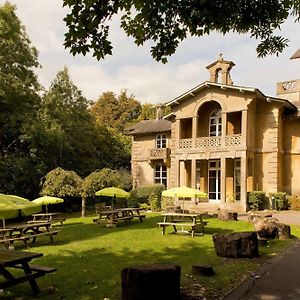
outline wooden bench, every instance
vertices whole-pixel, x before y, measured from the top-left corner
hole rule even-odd
[[[189,232],[188,230],[184,230],[184,227],[187,227],[191,229],[191,234],[193,238],[195,234],[195,233],[200,226],[201,228],[202,233],[204,233],[204,225],[205,227],[208,223],[209,222],[196,223],[197,224],[185,222],[181,222],[175,221],[177,222],[162,222],[156,223],[160,226],[158,227],[162,227],[162,235],[166,234],[165,233],[165,228],[169,226],[173,226],[175,233],[179,232],[178,231],[177,227],[180,226],[181,226],[181,231],[184,232]]]
[[[113,222],[116,222],[120,220],[121,222],[121,220],[130,221],[132,220],[134,216],[130,215],[131,216],[126,216],[115,218],[114,217]]]
[[[50,230],[52,231],[47,231],[38,233],[25,235],[23,238],[27,240],[30,240],[32,237],[32,243],[34,244],[35,242],[37,237],[47,235],[49,236],[52,243],[53,243],[53,235],[58,235],[56,234],[60,231],[56,230],[58,231]]]
[[[29,264],[30,268],[32,271],[44,273],[44,274],[54,272],[56,271],[56,268],[43,266],[39,265],[37,265]],[[20,263],[19,265],[15,265],[14,268],[23,269],[23,267]]]
[[[16,241],[20,241],[24,242],[24,243],[27,248],[27,242],[26,238],[22,237],[11,237],[9,238],[4,238],[0,239],[0,243],[5,245],[3,246],[8,249],[9,249],[10,246]]]
[[[144,215],[133,215],[134,218],[139,218],[140,220],[140,222],[142,222],[144,217],[145,219],[146,217],[146,215],[142,214]]]

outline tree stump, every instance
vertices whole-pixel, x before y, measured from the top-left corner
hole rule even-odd
[[[232,220],[236,221],[238,220],[238,216],[237,212],[221,211],[220,210],[218,217],[219,220],[227,221]]]
[[[165,300],[169,299],[176,300],[180,300],[180,278],[181,266],[176,265],[153,264],[155,265],[149,265],[138,267],[125,268],[121,271],[122,283],[122,300]]]
[[[213,276],[214,274],[213,268],[212,266],[202,265],[192,265],[192,274],[197,275],[209,276]]]
[[[290,226],[273,220],[269,218],[257,221],[254,225],[255,230],[261,238],[274,238],[278,237],[280,239],[290,239],[290,235],[291,229],[290,231]]]
[[[250,258],[259,256],[258,249],[258,240],[256,232],[237,232],[235,233],[221,234],[215,233],[212,238],[213,238],[214,245],[217,256],[234,258],[245,257]]]

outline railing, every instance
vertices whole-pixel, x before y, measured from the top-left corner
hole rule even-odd
[[[180,142],[179,147],[183,149],[193,148],[192,147],[192,139],[181,139]]]
[[[237,147],[241,146],[242,142],[242,135],[240,134],[236,134],[232,135],[227,135],[225,138],[225,145],[222,145],[221,138],[221,136],[215,137],[201,137],[196,139],[195,142],[195,148],[198,149],[210,149],[222,147]],[[193,148],[193,139],[181,139],[179,143],[179,148],[184,149],[189,149]]]
[[[150,159],[150,160],[161,159],[166,159],[168,156],[170,152],[169,150],[171,149],[168,148],[153,148],[155,149],[150,149],[149,153]]]
[[[241,144],[241,136],[242,138],[241,134],[236,134],[234,135],[227,135],[225,139],[225,146],[227,147],[231,147],[240,146]]]
[[[205,137],[197,138],[196,141],[196,148],[202,148],[207,149],[212,148],[216,148],[221,146],[221,137],[219,136],[217,137]]]

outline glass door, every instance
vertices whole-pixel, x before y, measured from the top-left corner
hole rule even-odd
[[[216,201],[220,201],[221,195],[221,175],[220,160],[213,160],[209,161],[208,175],[209,189],[209,200]]]

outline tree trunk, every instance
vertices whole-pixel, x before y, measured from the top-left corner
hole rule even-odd
[[[86,197],[82,197],[82,206],[81,215],[82,217],[86,217]]]

